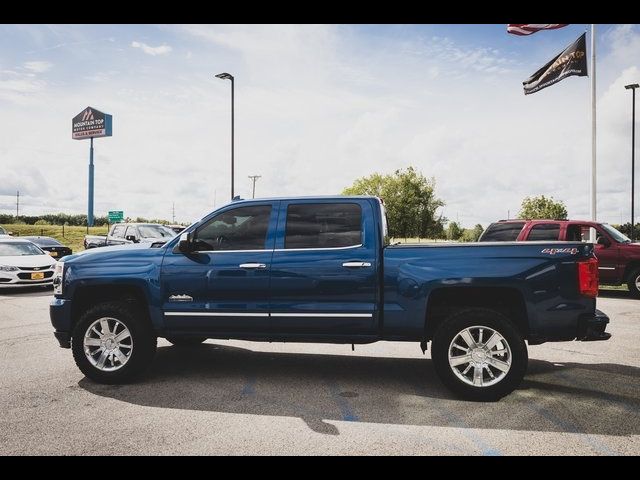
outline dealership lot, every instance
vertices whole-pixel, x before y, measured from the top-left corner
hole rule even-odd
[[[497,403],[486,404],[457,401],[437,380],[427,353],[424,357],[417,345],[388,342],[359,346],[351,353],[351,346],[213,341],[191,348],[173,347],[161,338],[152,371],[137,384],[117,386],[98,385],[84,378],[74,364],[70,351],[58,348],[48,317],[49,290],[0,291],[0,409],[0,454],[473,454],[496,455],[519,454],[563,454],[640,455],[640,300],[629,299],[625,292],[603,291],[597,306],[611,317],[611,341],[586,344],[578,342],[552,343],[530,347],[529,371],[519,390]]]

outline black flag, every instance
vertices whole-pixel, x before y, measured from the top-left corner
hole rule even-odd
[[[586,47],[586,33],[583,33],[576,41],[542,67],[523,83],[525,95],[533,93],[552,85],[571,75],[582,76],[587,76]]]

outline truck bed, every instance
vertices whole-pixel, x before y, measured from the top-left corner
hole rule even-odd
[[[425,305],[445,289],[449,292],[456,287],[459,296],[472,295],[479,298],[496,295],[511,298],[522,298],[528,316],[532,337],[539,331],[545,331],[545,339],[556,338],[569,338],[574,334],[580,316],[594,310],[595,299],[580,295],[576,287],[577,270],[576,261],[586,259],[592,254],[593,245],[580,242],[542,242],[433,243],[429,244],[405,244],[389,246],[384,249],[384,287],[383,302],[385,336],[394,337],[411,336],[424,329],[424,320],[427,314]]]

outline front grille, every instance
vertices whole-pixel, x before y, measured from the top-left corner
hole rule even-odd
[[[20,270],[27,271],[41,271],[50,269],[53,266],[49,265],[43,265],[45,266],[37,267],[16,267],[19,268]]]
[[[72,254],[72,250],[66,247],[48,247],[43,249],[50,252],[56,252],[60,257]]]
[[[31,273],[19,273],[17,277],[23,280],[30,280],[31,278]],[[43,272],[44,274],[45,280],[46,278],[50,278],[53,276],[53,272],[51,271],[46,271],[48,272]]]
[[[0,283],[4,283],[9,282],[12,280],[8,278],[0,278]]]
[[[40,284],[51,283],[51,282],[50,278],[49,280],[29,281],[20,281],[13,283],[16,285],[36,285]]]

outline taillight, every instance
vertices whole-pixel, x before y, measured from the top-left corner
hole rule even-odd
[[[595,258],[591,258],[586,261],[577,262],[578,268],[578,277],[579,293],[586,296],[592,297],[596,297],[598,293],[599,278],[598,265],[598,260]]]

